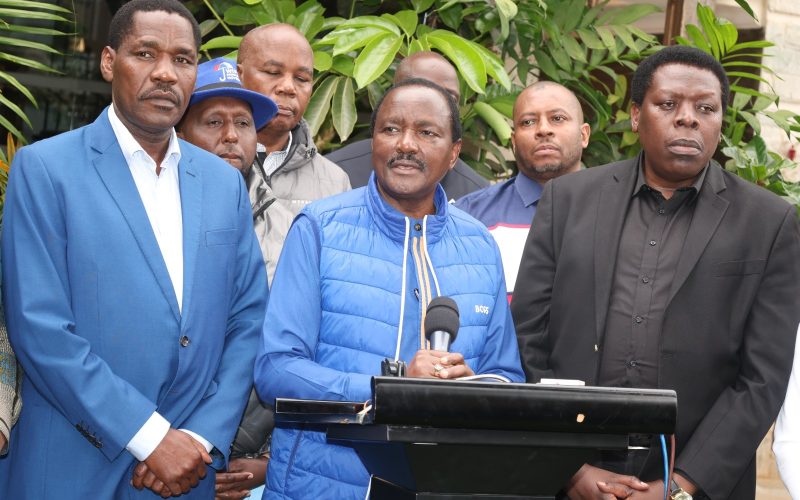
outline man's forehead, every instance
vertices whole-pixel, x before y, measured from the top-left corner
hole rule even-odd
[[[252,116],[252,109],[249,103],[241,99],[227,96],[217,96],[208,98],[192,104],[189,109],[194,109],[204,115],[216,113],[235,114],[245,112]]]
[[[131,28],[120,42],[124,44],[133,42],[152,47],[160,47],[170,43],[177,44],[181,50],[187,53],[198,53],[194,43],[194,32],[191,23],[183,17],[177,14],[164,11],[139,11],[134,14]],[[177,24],[183,24],[183,32],[177,33],[181,38],[185,38],[184,43],[171,39],[167,39],[162,35],[169,26]]]
[[[447,109],[448,105],[446,98],[438,91],[424,86],[412,85],[393,89],[384,99],[378,116],[386,118],[397,116],[414,117],[418,119],[424,118],[432,122],[446,122],[448,117],[439,113],[431,113],[431,106],[440,106]]]
[[[674,63],[669,63],[661,66],[654,71],[652,80],[647,90],[646,94],[656,91],[659,92],[701,95],[713,95],[721,99],[722,92],[721,83],[715,74],[709,69]]]

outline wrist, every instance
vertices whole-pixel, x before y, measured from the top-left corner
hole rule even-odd
[[[699,488],[693,483],[688,479],[676,471],[673,475],[673,479],[678,485],[682,489],[688,493],[693,496],[698,492]]]

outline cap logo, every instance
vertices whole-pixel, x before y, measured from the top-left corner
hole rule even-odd
[[[235,68],[231,63],[223,61],[214,67],[215,72],[216,71],[220,73],[219,80],[221,82],[231,81],[240,84],[240,81],[237,72]]]

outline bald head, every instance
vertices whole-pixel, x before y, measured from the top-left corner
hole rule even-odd
[[[513,114],[514,130],[511,138],[519,172],[541,184],[555,177],[578,170],[583,150],[588,144],[590,130],[589,125],[583,122],[584,118],[580,104],[575,95],[568,88],[553,82],[538,82],[523,90],[515,101]]]
[[[278,105],[278,113],[268,124],[258,132],[259,142],[265,145],[271,151],[283,149],[288,142],[290,133],[298,124],[302,118],[312,94],[313,70],[313,50],[304,35],[293,26],[286,24],[272,24],[258,27],[247,33],[240,44],[237,67],[242,84],[246,88],[270,97]]]
[[[395,74],[394,83],[410,79],[424,79],[432,82],[440,86],[452,94],[456,98],[456,102],[460,100],[460,93],[458,77],[455,69],[443,56],[437,53],[429,51],[421,51],[412,54],[402,60],[397,67]]]

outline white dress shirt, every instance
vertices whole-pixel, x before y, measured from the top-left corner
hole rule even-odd
[[[113,104],[108,111],[109,121],[132,175],[145,209],[170,277],[179,308],[182,313],[183,277],[183,254],[182,215],[178,169],[181,153],[176,134],[173,128],[166,154],[160,165],[160,173],[156,173],[156,163],[145,151],[118,117]],[[126,448],[138,461],[143,461],[153,452],[169,431],[171,424],[156,411],[151,416],[128,443]],[[213,445],[197,434],[184,429],[180,429],[195,438],[210,452]]]
[[[784,403],[777,420],[774,432],[773,450],[776,457],[780,475],[792,498],[800,500],[800,343],[796,341],[793,366]],[[800,334],[800,327],[797,333]]]
[[[291,132],[290,131],[288,141],[286,146],[282,151],[268,152],[266,146],[260,143],[257,143],[257,153],[267,153],[263,164],[264,172],[268,177],[275,173],[282,164],[285,161],[291,147],[293,139]]]

